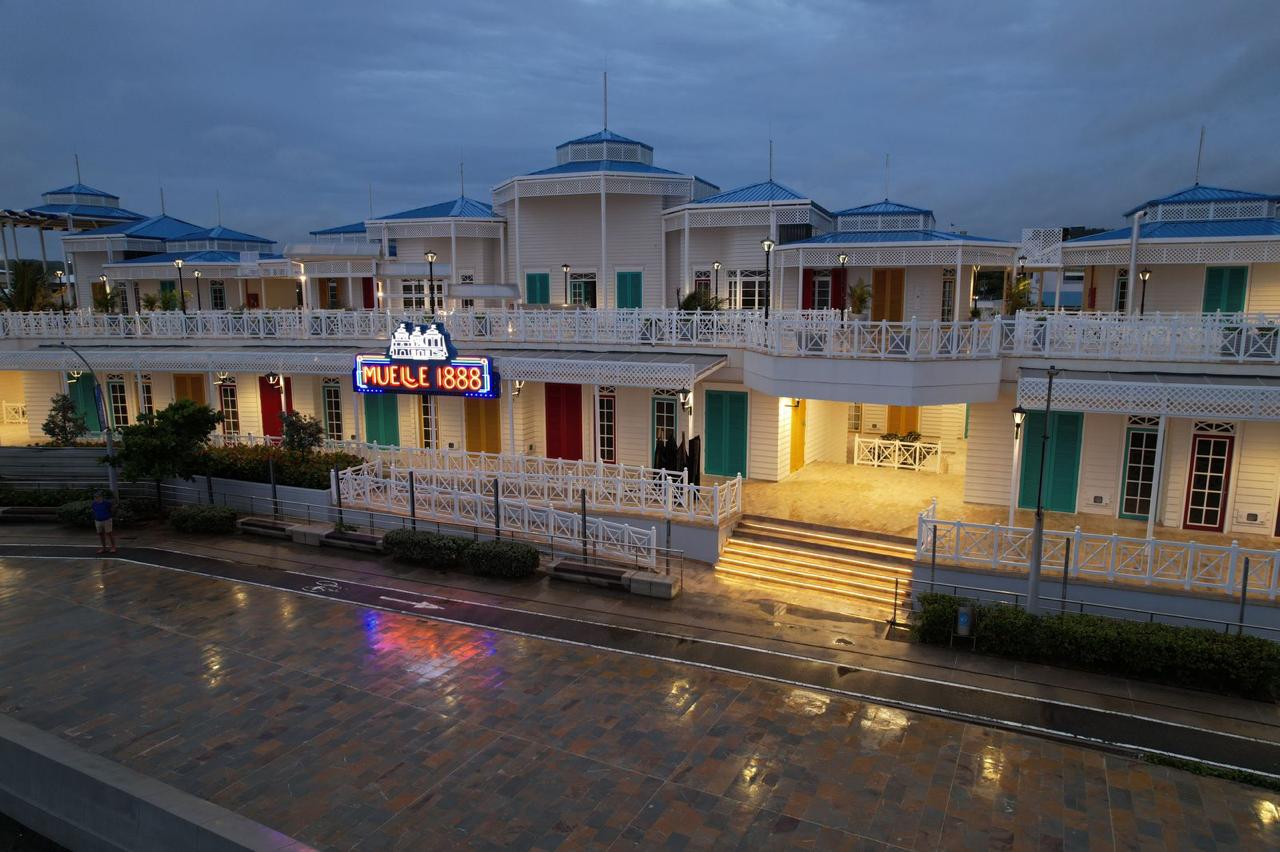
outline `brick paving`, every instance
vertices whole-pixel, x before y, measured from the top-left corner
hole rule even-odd
[[[483,848],[815,848],[1280,848],[1280,795],[1111,755],[752,678],[554,642],[435,622],[161,569],[93,560],[0,560],[0,711],[323,849],[417,849],[467,845]]]

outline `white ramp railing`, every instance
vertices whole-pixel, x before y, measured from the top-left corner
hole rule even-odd
[[[383,470],[377,461],[338,472],[337,483],[343,506],[367,508],[475,527],[487,527],[519,534],[524,537],[565,545],[581,542],[594,554],[626,563],[654,567],[657,561],[657,532],[589,516],[584,520],[581,514],[507,498],[445,490],[434,486],[425,476],[409,470]],[[413,510],[409,507],[412,494]]]
[[[1062,574],[1065,561],[1068,578],[1081,578],[1231,595],[1239,595],[1248,559],[1248,592],[1274,601],[1280,593],[1280,551],[1245,548],[1233,541],[1228,545],[1214,545],[1188,541],[1146,539],[1084,532],[1077,526],[1072,532],[1045,530],[1041,559],[1042,569],[1047,575]],[[1030,562],[1032,529],[936,519],[936,501],[918,517],[917,560],[929,561],[936,541],[936,552],[939,562],[1001,570],[1026,571]]]

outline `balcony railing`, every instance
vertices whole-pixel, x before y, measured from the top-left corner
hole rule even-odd
[[[945,360],[990,359],[1002,356],[1146,361],[1280,363],[1280,317],[1258,314],[1081,314],[1023,311],[1014,318],[959,322],[921,321],[892,322],[846,319],[838,311],[778,311],[766,320],[760,311],[698,311],[522,308],[443,313],[436,318],[457,342],[470,344],[597,345],[675,348],[739,349],[773,355],[865,360]],[[195,312],[157,311],[137,314],[0,312],[0,339],[153,339],[386,341],[401,321],[428,322],[427,313],[293,309]]]

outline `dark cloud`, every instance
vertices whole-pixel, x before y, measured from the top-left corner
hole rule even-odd
[[[936,209],[940,223],[1011,238],[1023,227],[1044,224],[1114,224],[1131,203],[1190,184],[1199,125],[1208,125],[1204,182],[1280,192],[1280,159],[1274,156],[1280,113],[1280,21],[1274,0],[1204,3],[1199,0],[957,2],[786,2],[782,0],[642,2],[402,2],[37,3],[0,1],[6,74],[0,77],[0,205],[37,204],[40,192],[72,180],[72,152],[80,152],[86,182],[119,193],[128,208],[155,213],[162,182],[170,213],[203,224],[214,220],[214,192],[221,192],[225,224],[285,241],[366,216],[371,185],[376,212],[404,209],[456,195],[458,159],[465,158],[469,194],[486,198],[490,187],[512,174],[552,164],[554,144],[600,127],[600,70],[610,69],[610,127],[654,144],[659,165],[697,173],[727,188],[765,177],[769,132],[776,141],[775,176],[834,208],[868,202],[884,195],[884,153],[892,153],[891,195]]]

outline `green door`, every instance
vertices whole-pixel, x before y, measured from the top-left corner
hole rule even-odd
[[[704,469],[708,474],[731,477],[740,474],[747,476],[747,439],[748,415],[747,393],[741,392],[707,390],[705,394],[705,405],[704,448],[705,458]]]
[[[526,277],[526,304],[550,304],[549,273],[528,273]]]
[[[76,380],[68,375],[68,393],[78,414],[82,416],[89,430],[93,432],[98,432],[102,430],[94,389],[94,382],[88,373],[82,373]]]
[[[1053,412],[1050,439],[1045,451],[1045,474],[1043,492],[1043,504],[1047,511],[1075,513],[1083,426],[1083,414],[1075,412]],[[1023,426],[1023,442],[1019,502],[1020,508],[1035,509],[1045,421],[1044,412],[1029,412]]]
[[[642,307],[642,272],[618,272],[616,292],[617,298],[617,309],[637,309]]]
[[[399,432],[397,394],[374,394],[364,394],[365,441],[382,445],[399,445]]]
[[[1248,267],[1239,266],[1235,267],[1206,267],[1205,285],[1202,311],[1206,313],[1235,313],[1244,312]]]

